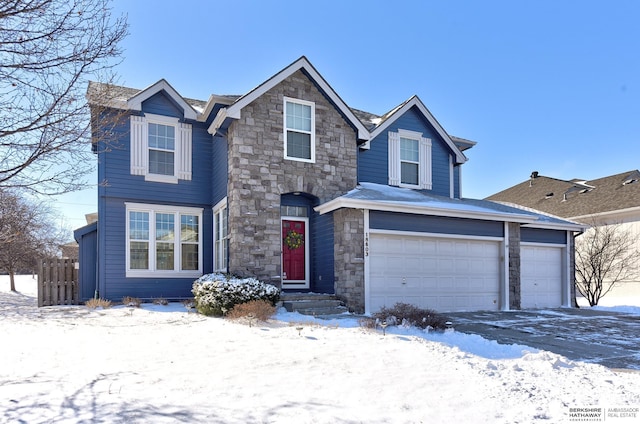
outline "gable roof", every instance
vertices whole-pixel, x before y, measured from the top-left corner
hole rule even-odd
[[[234,103],[227,107],[220,110],[208,130],[211,134],[220,128],[226,119],[240,119],[242,109],[290,76],[299,70],[304,70],[309,77],[331,101],[357,130],[357,136],[359,140],[369,140],[369,132],[353,112],[333,89],[304,56],[303,56],[246,94],[237,99]]]
[[[562,180],[538,175],[534,173],[530,179],[486,198],[489,200],[516,204],[550,213],[554,215],[573,219],[635,208],[640,208],[640,173],[637,169],[589,181],[580,179]]]
[[[518,222],[530,227],[579,231],[584,231],[584,225],[533,210],[499,203],[486,200],[468,199],[457,199],[409,189],[364,182],[346,194],[316,207],[315,210],[321,214],[327,213],[342,208],[354,208],[407,213],[423,215],[445,216],[461,218],[509,222]]]
[[[466,157],[459,146],[449,134],[444,129],[417,96],[416,94],[381,117],[374,127],[370,129],[371,133],[371,140],[379,135],[397,119],[403,115],[411,108],[416,107],[429,123],[436,131],[455,154],[455,161],[459,164],[467,161]],[[460,144],[465,144],[469,148],[477,143],[471,141],[458,138]]]
[[[90,81],[87,90],[86,96],[90,104],[94,104],[119,109],[141,110],[142,102],[161,91],[165,91],[177,105],[183,109],[185,118],[190,119],[197,119],[204,110],[207,104],[204,101],[186,98],[182,97],[165,79],[163,79],[142,90],[133,88]]]

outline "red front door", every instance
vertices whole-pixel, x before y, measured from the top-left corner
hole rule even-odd
[[[306,221],[298,220],[282,219],[282,246],[283,288],[308,288],[308,284],[306,264],[307,241],[306,240]]]

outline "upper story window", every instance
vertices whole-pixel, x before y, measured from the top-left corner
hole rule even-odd
[[[286,159],[308,162],[315,162],[315,103],[296,99],[284,97],[284,154]]]
[[[148,138],[149,174],[166,175],[172,176],[175,175],[175,127],[171,125],[166,125],[150,122],[148,125]]]
[[[400,129],[396,132],[389,132],[388,137],[389,185],[412,188],[425,189],[432,189],[431,140],[423,137],[422,133]]]
[[[126,203],[127,221],[127,234],[126,273],[127,277],[196,277],[202,274],[202,209],[142,204]]]
[[[143,116],[131,116],[131,175],[145,175],[145,180],[150,181],[170,183],[177,183],[179,179],[191,180],[192,152],[192,129],[190,124],[180,123],[178,118],[149,114]]]

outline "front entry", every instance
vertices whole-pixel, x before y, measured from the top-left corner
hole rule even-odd
[[[309,284],[308,248],[307,235],[308,219],[304,218],[282,218],[282,289],[309,289]]]

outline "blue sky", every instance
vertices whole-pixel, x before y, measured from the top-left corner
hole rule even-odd
[[[123,44],[124,60],[118,69],[121,84],[142,89],[165,77],[182,96],[206,100],[210,94],[244,94],[304,54],[349,106],[378,114],[386,112],[416,93],[449,134],[477,141],[477,145],[466,153],[469,160],[463,167],[463,197],[483,198],[527,179],[533,170],[550,177],[592,179],[640,168],[640,1],[455,1],[365,1],[325,0],[316,2],[276,1],[114,0],[114,13],[128,15],[130,34]],[[57,203],[64,224],[74,229],[84,224],[84,213],[96,211],[97,194],[94,189],[62,197]]]

